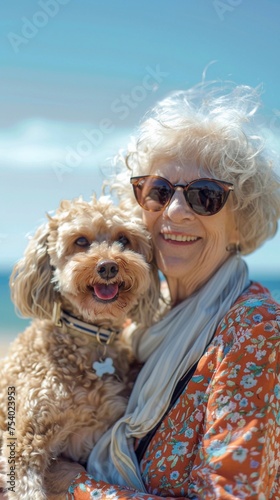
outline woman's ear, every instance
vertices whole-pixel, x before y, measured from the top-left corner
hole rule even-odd
[[[23,257],[14,267],[10,280],[11,293],[12,299],[16,307],[24,317],[34,317],[43,319],[50,318],[52,314],[53,306],[56,296],[52,282],[52,270],[48,253],[47,241],[49,234],[49,224],[47,223],[38,228],[35,234],[30,240]]]

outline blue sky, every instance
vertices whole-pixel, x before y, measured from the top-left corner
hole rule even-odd
[[[24,0],[10,0],[1,7],[0,82],[0,205],[1,215],[0,238],[0,269],[7,269],[21,256],[26,244],[26,235],[34,230],[45,216],[45,212],[55,209],[62,198],[70,198],[83,194],[87,199],[93,191],[99,193],[102,180],[110,168],[109,158],[124,146],[146,110],[158,99],[175,89],[182,89],[199,82],[206,67],[208,79],[229,80],[254,86],[262,84],[264,122],[269,138],[275,147],[279,147],[280,118],[279,67],[280,37],[280,2],[276,0],[131,0]],[[279,232],[277,237],[263,246],[249,261],[252,268],[269,273],[280,272],[278,253],[280,239]]]

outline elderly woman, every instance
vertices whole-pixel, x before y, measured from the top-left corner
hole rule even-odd
[[[280,307],[261,284],[250,281],[246,265],[241,256],[252,252],[276,232],[280,211],[280,182],[273,170],[273,161],[252,123],[258,106],[258,93],[253,89],[243,86],[228,89],[203,84],[184,92],[175,93],[158,104],[141,125],[137,142],[127,151],[126,162],[132,175],[130,180],[134,195],[153,240],[157,265],[165,277],[170,292],[170,305],[162,319],[142,335],[135,333],[133,344],[136,355],[145,364],[138,377],[124,417],[98,443],[88,460],[88,474],[82,473],[73,481],[67,499],[114,498],[126,499],[135,498],[146,500],[161,497],[200,499],[280,499]],[[127,200],[127,206],[131,211],[136,203],[122,183],[118,193]]]
[[[83,469],[74,479],[67,493],[67,499],[113,498],[150,500],[159,497],[194,499],[280,499],[280,307],[261,284],[250,281],[246,265],[241,256],[250,253],[275,234],[280,213],[280,184],[273,170],[273,159],[265,150],[263,142],[253,123],[258,104],[257,91],[243,86],[228,88],[203,84],[184,92],[175,93],[158,104],[141,125],[137,142],[127,151],[126,162],[131,171],[130,190],[121,182],[119,192],[130,210],[140,210],[154,241],[156,262],[168,285],[170,297],[163,317],[146,332],[132,335],[134,352],[144,365],[138,377],[125,415],[97,444],[89,457],[87,474]],[[76,475],[77,467],[69,468],[67,480]]]

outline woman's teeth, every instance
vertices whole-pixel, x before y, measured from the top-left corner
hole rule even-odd
[[[163,232],[163,237],[165,240],[169,240],[183,242],[188,242],[195,241],[199,238],[193,236],[179,235],[164,233]]]

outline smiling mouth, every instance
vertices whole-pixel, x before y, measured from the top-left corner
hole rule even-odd
[[[119,291],[123,284],[115,283],[105,284],[107,283],[99,283],[88,287],[92,294],[95,300],[108,303],[117,300],[119,295]]]
[[[192,242],[198,241],[199,238],[194,236],[181,235],[177,234],[169,233],[161,233],[164,240],[167,241],[185,242],[189,243]]]

